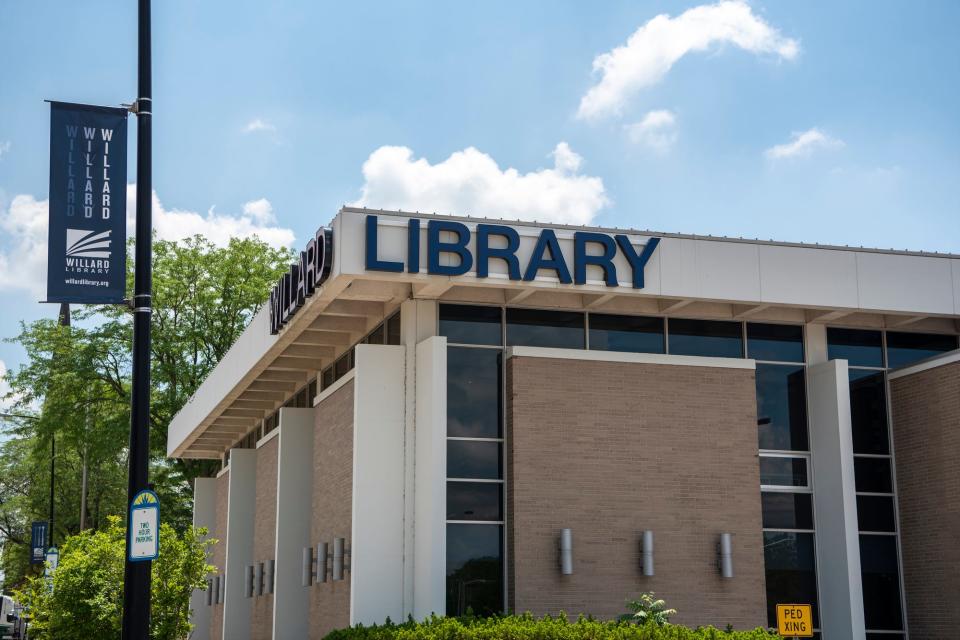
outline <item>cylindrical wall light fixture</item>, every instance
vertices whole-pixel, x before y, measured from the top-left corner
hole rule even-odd
[[[559,564],[562,575],[570,575],[573,573],[572,536],[572,529],[565,528],[560,530],[559,547]]]
[[[333,581],[339,581],[343,580],[344,568],[344,555],[345,539],[341,537],[339,538],[334,538],[333,545],[332,568],[331,572]]]
[[[265,562],[259,562],[256,567],[255,588],[257,596],[261,596],[264,594]]]
[[[254,565],[245,565],[245,584],[244,593],[246,598],[251,598],[254,594]]]
[[[212,578],[207,580],[207,584],[206,605],[211,607],[213,603],[213,589],[214,581]]]
[[[728,533],[721,533],[718,546],[718,565],[722,578],[734,578],[734,573],[732,555],[732,534]]]
[[[307,547],[302,549],[302,586],[307,587],[312,586],[314,574],[313,568],[314,560],[312,547]]]
[[[267,561],[267,594],[274,594],[275,572],[275,559],[271,559]]]
[[[329,547],[328,543],[324,542],[317,545],[317,576],[318,582],[325,583],[327,580],[327,569],[329,553]]]
[[[218,603],[223,603],[225,599],[225,594],[226,574],[224,573],[220,581],[218,588]]]
[[[641,542],[641,564],[642,574],[649,577],[655,575],[654,560],[654,535],[652,530],[644,530]]]

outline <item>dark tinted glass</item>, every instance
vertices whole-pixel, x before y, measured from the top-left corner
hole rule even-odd
[[[756,370],[757,415],[759,447],[763,449],[804,451],[808,449],[808,442],[804,367],[791,365],[758,364]]]
[[[501,351],[497,350],[460,347],[448,348],[447,404],[447,436],[500,438],[501,385],[500,378]]]
[[[334,367],[335,369],[335,378],[339,379],[353,368],[353,349],[352,349],[340,357],[336,362]]]
[[[507,309],[507,344],[511,346],[528,346],[581,349],[585,348],[584,323],[584,314],[576,312],[534,310],[530,309]]]
[[[789,362],[804,362],[803,335],[802,325],[784,325],[747,323],[747,357],[758,360],[765,360]]]
[[[850,366],[883,367],[882,339],[880,331],[833,328],[827,328],[828,359],[847,359]]]
[[[892,482],[890,460],[886,458],[869,458],[855,457],[854,462],[856,491],[871,493],[892,493]]]
[[[899,332],[887,332],[887,350],[888,366],[892,368],[905,366],[917,361],[945,352],[957,349],[957,336],[952,335],[907,333]]]
[[[439,335],[447,337],[449,343],[496,345],[502,345],[501,312],[500,307],[491,307],[442,304],[439,311]]]
[[[762,492],[762,527],[773,529],[813,529],[812,495],[808,493],[776,492]]]
[[[777,532],[763,532],[766,576],[768,623],[771,626],[776,627],[776,603],[808,603],[812,605],[814,622],[815,627],[819,626],[818,617],[814,542],[813,533]]]
[[[501,447],[500,442],[448,440],[447,447],[447,477],[454,478],[498,479],[502,477]]]
[[[330,366],[325,369],[322,374],[322,388],[325,389],[332,385],[335,380],[335,374],[334,367]]]
[[[806,459],[762,456],[760,460],[760,475],[761,485],[784,486],[796,486],[805,487],[808,483]]]
[[[865,640],[903,640],[904,636],[903,634],[877,633],[866,633]]]
[[[599,314],[590,314],[589,346],[591,350],[601,350],[646,353],[665,353],[664,334],[664,320],[660,318],[636,316],[626,316]]]
[[[894,532],[896,529],[894,505],[892,496],[873,496],[857,495],[858,526],[860,531],[883,532]]]
[[[383,324],[381,324],[371,332],[367,339],[367,343],[372,344],[385,344],[385,328]]]
[[[318,389],[317,388],[318,381],[315,379],[309,383],[308,388],[308,407],[313,407],[313,401],[317,394]]]
[[[737,358],[743,357],[742,328],[740,322],[678,319],[670,319],[668,323],[669,345],[669,354]]]
[[[399,345],[401,342],[401,319],[399,311],[389,318],[386,322],[386,344],[391,345]]]
[[[502,520],[502,483],[486,483],[449,481],[447,485],[447,520],[464,520],[497,521]]]
[[[850,381],[850,402],[854,453],[873,454],[889,454],[889,449],[884,376],[883,372],[876,372],[850,369],[849,373]]]
[[[866,628],[873,630],[902,630],[902,621],[898,569],[896,540],[894,536],[880,535],[860,535],[861,564],[863,595]]]
[[[446,612],[447,616],[463,616],[470,608],[475,615],[488,616],[502,611],[503,605],[502,579],[503,575],[502,554],[502,526],[496,525],[448,524],[446,545],[447,555]]]

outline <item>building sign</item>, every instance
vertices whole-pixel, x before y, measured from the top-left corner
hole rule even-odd
[[[813,637],[812,606],[808,604],[776,604],[778,628],[778,633],[785,637]]]
[[[321,227],[307,244],[305,250],[300,252],[298,262],[290,265],[289,269],[271,291],[269,302],[270,308],[270,334],[277,334],[282,328],[325,281],[329,276],[332,264],[333,252],[332,231]]]
[[[563,255],[555,232],[547,227],[541,230],[528,262],[522,265],[517,255],[521,237],[513,227],[495,224],[476,224],[475,253],[470,248],[473,233],[465,224],[451,220],[429,220],[427,224],[427,274],[458,277],[474,270],[477,278],[489,277],[489,263],[491,259],[502,260],[507,266],[509,280],[533,281],[542,271],[555,275],[562,284],[587,284],[587,266],[597,266],[603,271],[605,284],[609,287],[620,286],[614,258],[619,254],[623,255],[631,270],[633,289],[644,289],[644,269],[661,240],[653,236],[641,247],[635,247],[627,235],[580,231],[574,233],[573,265],[569,264]],[[408,249],[406,262],[381,260],[378,255],[378,230],[377,215],[367,215],[365,225],[365,268],[372,271],[420,273],[420,219],[408,219]],[[442,254],[455,256],[457,264],[441,264]],[[454,235],[455,240],[440,240],[443,231]],[[490,241],[497,237],[496,246]]]
[[[132,562],[153,560],[157,558],[159,553],[159,499],[153,491],[143,490],[138,493],[131,504],[129,519],[128,539],[128,559]]]
[[[43,564],[45,560],[45,553],[47,541],[48,529],[48,522],[44,521],[33,521],[31,531],[31,551],[30,564]]]
[[[126,277],[125,271],[127,148],[127,109],[51,102],[47,302],[120,303],[124,300]]]

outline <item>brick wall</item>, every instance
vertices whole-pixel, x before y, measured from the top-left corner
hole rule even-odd
[[[900,533],[908,628],[913,640],[937,639],[955,637],[960,626],[960,549],[957,542],[960,535],[960,363],[952,363],[892,380],[890,384],[900,523]]]
[[[229,480],[229,470],[216,479],[216,499],[215,528],[210,533],[210,537],[217,539],[218,543],[213,546],[210,562],[216,568],[222,582],[225,564],[227,536],[227,515]],[[223,602],[219,604],[213,604],[210,619],[210,640],[222,640],[223,624]],[[214,593],[213,602],[216,603],[216,593]]]
[[[251,640],[270,640],[272,633],[273,595],[267,593],[268,578],[267,571],[268,560],[274,559],[276,526],[277,496],[277,480],[278,476],[277,461],[279,437],[274,437],[257,450],[256,471],[255,518],[253,561],[255,566],[264,562],[264,595],[257,595],[256,584],[251,609]]]
[[[313,517],[311,540],[314,547],[321,542],[328,542],[331,554],[333,537],[344,537],[350,545],[352,520],[353,424],[354,382],[350,380],[315,408],[313,495]],[[350,573],[345,573],[343,581],[316,583],[310,589],[310,639],[318,640],[332,630],[350,625]]]
[[[585,613],[608,619],[624,612],[624,600],[651,590],[678,611],[674,622],[746,628],[766,625],[755,397],[755,374],[753,370],[514,357],[507,364],[509,607],[515,611]],[[716,566],[716,547],[720,531],[733,533],[735,578],[722,580]],[[557,539],[561,528],[573,529],[574,575],[561,576],[557,564]],[[639,567],[641,531],[654,530],[656,576],[643,578]]]

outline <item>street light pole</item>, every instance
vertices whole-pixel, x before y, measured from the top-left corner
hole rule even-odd
[[[55,490],[55,457],[56,453],[55,430],[51,429],[51,449],[50,472],[50,489],[49,522],[47,548],[54,547]],[[61,303],[59,314],[59,325],[63,327],[69,327],[71,323],[70,307],[68,303]]]

